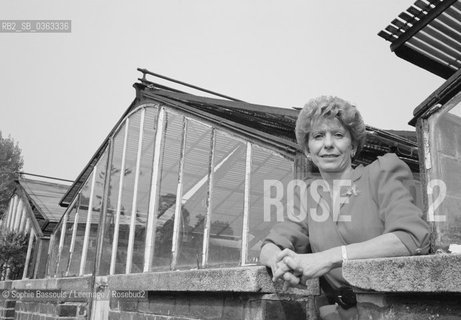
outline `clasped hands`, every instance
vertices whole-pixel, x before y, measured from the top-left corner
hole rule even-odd
[[[271,266],[274,282],[280,280],[284,281],[284,290],[289,286],[295,286],[299,284],[305,284],[308,279],[316,278],[321,276],[330,271],[334,267],[330,255],[326,252],[299,254],[289,249],[285,249],[276,254],[276,255]]]

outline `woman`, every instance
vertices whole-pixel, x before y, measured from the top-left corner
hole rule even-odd
[[[422,212],[415,205],[406,185],[413,177],[407,165],[394,154],[387,154],[365,167],[352,168],[352,160],[363,146],[365,137],[365,125],[359,112],[353,105],[339,98],[323,96],[308,102],[299,114],[296,125],[296,140],[310,160],[318,167],[322,181],[307,180],[308,190],[300,195],[307,198],[307,207],[300,206],[308,216],[304,221],[289,221],[276,225],[265,240],[261,249],[260,262],[272,269],[274,281],[280,279],[289,285],[295,285],[308,279],[321,277],[321,285],[330,302],[336,302],[336,306],[321,308],[321,317],[329,319],[324,313],[336,308],[343,320],[356,318],[355,297],[342,276],[341,266],[344,260],[410,255],[427,253],[429,249],[429,227],[422,217]]]

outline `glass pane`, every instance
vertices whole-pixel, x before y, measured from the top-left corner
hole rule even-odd
[[[153,269],[167,269],[171,263],[171,259],[172,239],[177,188],[181,142],[183,134],[183,117],[168,111],[165,117],[165,131],[163,140],[161,162],[161,176],[157,217],[153,265]]]
[[[428,216],[428,220],[435,222],[436,231],[435,238],[436,247],[448,247],[448,244],[461,243],[461,138],[461,102],[454,102],[452,106],[447,110],[433,116],[431,121],[433,128],[433,136],[431,148],[432,159],[434,167],[432,177],[430,177],[433,193],[429,200],[429,208],[434,209],[434,216]],[[437,219],[444,219],[438,222]]]
[[[26,277],[30,279],[33,278],[34,270],[37,257],[38,248],[37,244],[37,237],[35,234],[33,237],[33,241],[31,245],[31,251],[29,263]]]
[[[216,139],[214,169],[214,184],[212,192],[212,210],[210,232],[208,265],[238,265],[240,261],[242,230],[244,199],[245,171],[246,163],[246,144],[222,132],[217,132]]]
[[[109,274],[110,268],[110,263],[112,254],[112,246],[114,234],[115,212],[116,212],[120,181],[120,176],[122,160],[124,138],[126,126],[123,126],[114,137],[113,144],[113,149],[110,173],[110,178],[107,204],[105,229],[102,249],[102,253],[100,266],[99,275],[105,275]]]
[[[288,183],[293,177],[293,161],[288,160],[270,150],[253,145],[252,148],[252,165],[251,176],[249,226],[248,241],[248,252],[247,263],[256,263],[258,260],[260,248],[263,239],[266,237],[273,225],[277,223],[278,213],[281,217],[285,217],[285,212],[276,212],[276,206],[270,206],[270,212],[264,212],[264,180],[274,180],[281,183],[279,184],[283,187],[277,190],[283,194],[278,195],[281,197],[282,208],[286,209],[286,187]],[[270,198],[276,198],[276,194],[271,194]],[[275,193],[275,187],[271,192]]]
[[[68,219],[65,228],[65,236],[63,246],[57,272],[56,271],[57,277],[64,277],[69,263],[69,259],[70,255],[69,254],[70,246],[72,238],[72,234],[74,226],[75,215],[76,211],[76,205],[68,212]]]
[[[184,158],[183,191],[181,217],[177,266],[199,267],[202,259],[203,240],[204,224],[207,211],[206,201],[208,192],[208,179],[210,152],[211,132],[211,128],[192,120],[187,120],[187,134]]]
[[[82,258],[82,253],[84,237],[87,218],[87,214],[88,210],[90,193],[90,185],[92,177],[92,174],[91,174],[85,184],[80,194],[79,204],[78,208],[78,212],[75,219],[77,222],[77,231],[75,239],[73,251],[69,254],[71,255],[70,259],[69,276],[74,276],[79,275],[81,258]]]
[[[13,230],[18,230],[19,223],[20,217],[24,207],[22,199],[18,198],[18,203],[15,210],[13,214],[13,222],[11,228]]]
[[[126,273],[126,262],[129,234],[134,188],[136,163],[140,125],[140,119],[141,115],[139,111],[129,117],[128,132],[128,137],[126,150],[124,174],[123,186],[121,204],[120,219],[118,245],[116,266],[115,270],[115,274]]]
[[[55,276],[58,254],[59,241],[61,233],[61,227],[59,227],[53,235],[52,237],[50,254],[47,264],[48,262],[47,269],[47,276],[54,277],[56,277]]]
[[[98,232],[98,228],[100,221],[100,217],[103,199],[104,186],[106,171],[108,151],[108,148],[106,148],[105,152],[98,162],[96,168],[97,168],[95,181],[93,193],[92,206],[90,225],[90,231],[89,235],[87,255],[85,267],[85,274],[92,274],[94,271],[94,267],[96,256],[97,238]]]
[[[143,272],[144,262],[145,237],[147,217],[148,215],[149,199],[152,176],[152,169],[154,150],[155,136],[157,121],[157,108],[146,108],[144,123],[143,134],[142,148],[138,186],[135,229],[132,268],[131,273]]]

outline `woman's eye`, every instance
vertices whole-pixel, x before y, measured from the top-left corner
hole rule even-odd
[[[344,136],[342,133],[336,133],[335,136],[341,138]]]

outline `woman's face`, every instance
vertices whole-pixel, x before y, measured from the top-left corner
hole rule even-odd
[[[355,149],[352,145],[352,140],[349,131],[345,128],[343,126],[337,118],[321,118],[315,122],[309,135],[308,142],[308,154],[316,166],[319,168],[320,172],[336,173],[340,173],[351,167],[351,158]]]

